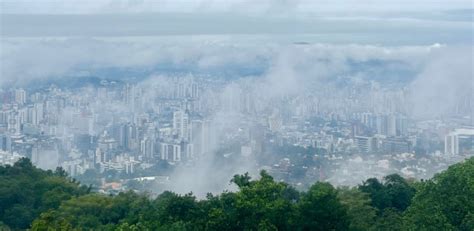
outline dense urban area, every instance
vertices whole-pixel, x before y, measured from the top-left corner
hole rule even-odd
[[[193,191],[202,197],[208,192],[217,192],[233,188],[227,182],[234,174],[248,172],[255,177],[260,170],[265,170],[278,181],[283,181],[298,189],[307,189],[315,182],[320,181],[340,185],[356,185],[370,177],[381,177],[395,172],[406,178],[425,179],[474,154],[474,130],[471,117],[472,103],[469,95],[454,105],[449,116],[426,119],[411,118],[410,90],[393,84],[382,87],[377,82],[369,81],[347,84],[345,80],[328,82],[323,87],[315,85],[296,93],[281,95],[266,91],[265,84],[252,79],[227,80],[223,78],[187,74],[173,76],[161,75],[138,81],[113,81],[94,77],[70,79],[71,83],[48,84],[43,82],[24,88],[5,89],[1,92],[0,131],[0,164],[13,164],[22,157],[30,158],[34,165],[44,169],[54,169],[59,165],[71,176],[92,187],[94,191],[110,194],[131,190],[159,193],[169,189],[184,193]]]

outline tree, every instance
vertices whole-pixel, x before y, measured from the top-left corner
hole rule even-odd
[[[195,197],[190,193],[183,196],[170,192],[165,192],[158,197],[154,202],[158,210],[158,219],[161,224],[168,224],[183,221],[185,222],[194,220],[199,214],[199,210],[197,202]]]
[[[407,230],[407,228],[403,226],[402,214],[399,210],[392,208],[386,208],[381,212],[381,216],[378,217],[374,229],[375,230],[400,231]]]
[[[392,174],[384,177],[384,182],[385,192],[388,196],[391,206],[399,211],[404,211],[410,204],[412,199],[415,194],[415,188],[410,185],[404,178],[397,174]]]
[[[473,213],[474,215],[474,157],[467,160],[463,163],[459,163],[451,166],[445,171],[437,175],[432,179],[423,182],[413,199],[413,203],[408,208],[405,214],[404,219],[406,225],[414,229],[426,229],[451,230],[455,229],[462,230],[474,230]]]
[[[230,192],[224,192],[217,196],[213,196],[212,194],[208,194],[205,200],[199,201],[200,207],[207,216],[205,218],[204,225],[206,230],[239,230],[238,225],[239,221],[237,219],[238,214],[235,206],[236,202],[236,193]]]
[[[356,231],[364,231],[373,229],[376,219],[376,214],[377,210],[371,206],[370,198],[368,194],[362,192],[356,188],[349,188],[345,187],[339,189],[338,197],[341,202],[347,209],[347,213],[350,220],[349,230]]]
[[[350,223],[346,208],[338,199],[338,194],[336,189],[329,183],[318,182],[311,187],[308,192],[304,193],[297,205],[297,219],[295,225],[299,230],[347,230]]]
[[[250,184],[251,177],[249,175],[247,171],[244,175],[234,175],[233,179],[231,180],[231,184],[232,183],[236,184],[239,188],[247,186],[251,185]]]
[[[256,230],[263,227],[270,229],[273,229],[270,227],[275,227],[279,230],[286,230],[290,229],[289,217],[292,217],[294,209],[294,198],[288,198],[293,190],[289,185],[281,182],[275,182],[271,176],[264,171],[260,171],[260,180],[250,181],[247,184],[248,176],[245,175],[237,178],[246,180],[237,182],[246,182],[239,185],[239,190],[236,194],[235,199],[235,206],[237,215],[236,220],[238,224],[238,229],[251,229]]]
[[[384,186],[378,179],[374,178],[369,178],[361,185],[359,185],[359,190],[363,192],[368,194],[371,200],[371,205],[379,210],[383,210],[384,208],[389,207],[391,206],[391,202],[388,196],[385,192],[385,188]]]
[[[171,192],[164,192],[155,199],[151,199],[147,194],[138,194],[130,191],[113,196],[92,193],[59,171],[54,172],[37,169],[24,159],[12,166],[0,166],[0,229],[7,230],[27,229],[31,226],[31,230],[278,230],[467,230],[474,230],[474,157],[464,163],[457,164],[430,180],[414,184],[397,175],[386,176],[382,182],[372,178],[355,188],[342,188],[336,189],[329,183],[317,182],[306,192],[299,192],[284,182],[276,182],[267,172],[261,171],[259,180],[252,180],[248,174],[234,176],[232,180],[240,189],[235,192],[224,192],[219,195],[208,194],[206,199],[199,200],[191,193],[182,195]]]
[[[0,220],[12,229],[26,229],[30,227],[31,222],[43,212],[48,210],[57,208],[62,202],[74,197],[88,193],[88,188],[84,186],[80,186],[79,182],[69,178],[62,169],[58,169],[54,172],[41,170],[33,166],[29,159],[22,158],[12,166],[0,166],[0,209]]]
[[[361,185],[359,186],[359,190],[369,195],[372,202],[372,206],[378,209],[379,213],[388,208],[392,208],[396,209],[402,213],[410,204],[411,200],[415,193],[415,188],[407,182],[404,178],[397,174],[392,174],[385,177],[383,183],[379,181],[375,178],[371,178],[367,180]]]

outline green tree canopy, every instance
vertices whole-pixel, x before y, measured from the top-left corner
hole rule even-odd
[[[307,192],[299,192],[284,182],[276,182],[267,172],[261,171],[259,179],[253,179],[247,174],[234,176],[231,181],[239,187],[235,192],[226,191],[218,195],[208,194],[205,199],[198,199],[191,193],[182,195],[171,192],[164,192],[154,199],[146,194],[138,194],[134,192],[122,192],[115,196],[92,193],[90,189],[69,178],[62,169],[47,171],[35,168],[27,159],[22,159],[12,166],[0,166],[0,229],[67,230],[312,230],[474,230],[474,157],[464,162],[454,165],[430,180],[413,183],[397,175],[387,175],[382,181],[372,178],[355,188],[344,187],[337,189],[328,183],[318,182],[312,185]]]
[[[474,211],[474,158],[470,158],[464,162],[456,164],[451,166],[445,171],[428,180],[423,183],[413,199],[413,203],[408,208],[405,215],[405,223],[414,229],[439,230],[474,230],[474,221],[473,217]]]
[[[392,208],[402,212],[411,204],[411,200],[415,193],[415,188],[404,178],[397,174],[393,174],[384,177],[383,182],[381,182],[375,178],[371,178],[367,180],[361,185],[359,186],[359,190],[369,195],[371,200],[372,206],[376,208],[381,212],[387,208]]]
[[[79,183],[72,179],[66,177],[65,171],[59,168],[54,172],[41,170],[33,166],[29,159],[22,158],[12,166],[0,166],[0,220],[6,225],[13,229],[25,229],[30,227],[31,222],[43,212],[49,209],[55,209],[64,201],[74,197],[88,193],[90,189],[84,186],[80,186]]]

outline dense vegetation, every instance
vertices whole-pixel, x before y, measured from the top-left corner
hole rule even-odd
[[[90,189],[84,186],[80,186],[79,183],[72,179],[68,179],[64,170],[58,168],[55,172],[51,171],[44,171],[34,167],[28,159],[22,158],[12,166],[0,166],[0,221],[12,228],[24,229],[30,227],[32,221],[45,211],[58,208],[62,202],[72,198],[84,195],[89,193]]]
[[[474,158],[455,165],[429,180],[419,182],[409,181],[397,175],[386,176],[383,180],[368,179],[356,188],[335,188],[329,183],[316,182],[307,192],[299,192],[283,182],[275,182],[272,177],[265,172],[261,172],[260,179],[254,181],[247,174],[235,176],[231,181],[239,187],[238,192],[224,192],[219,195],[208,195],[206,199],[198,200],[192,194],[180,195],[170,192],[166,192],[153,199],[146,195],[128,192],[113,196],[91,193],[90,189],[67,177],[61,169],[54,171],[44,171],[33,167],[28,159],[22,159],[12,166],[0,166],[0,229],[65,230],[474,230]]]

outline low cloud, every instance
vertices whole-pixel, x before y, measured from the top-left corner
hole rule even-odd
[[[240,68],[269,69],[264,71],[269,73],[269,78],[283,71],[291,72],[295,71],[294,75],[306,75],[299,72],[310,72],[317,76],[327,76],[337,72],[343,72],[348,61],[364,62],[375,59],[380,60],[393,60],[403,62],[411,66],[420,66],[425,60],[429,51],[426,47],[396,47],[390,48],[378,46],[346,45],[330,45],[318,44],[301,46],[289,44],[242,44],[237,41],[216,36],[214,40],[209,37],[196,38],[190,41],[181,37],[143,41],[139,39],[62,39],[58,38],[40,39],[3,39],[0,57],[2,64],[2,82],[15,81],[20,84],[36,78],[47,78],[71,75],[78,71],[92,71],[102,68],[140,68],[145,69],[160,66],[175,67],[192,70],[224,70],[231,67]]]
[[[444,47],[433,52],[429,61],[422,71],[410,85],[414,107],[414,115],[421,117],[434,117],[446,115],[452,113],[458,113],[459,108],[467,108],[459,106],[462,104],[469,104],[469,102],[474,102],[474,85],[473,60],[474,54],[473,47],[456,47],[450,48]],[[470,105],[471,115],[474,109],[474,105]],[[470,112],[461,112],[465,114]]]
[[[66,39],[55,38],[41,39],[3,39],[0,56],[1,68],[0,86],[4,84],[23,85],[33,80],[55,78],[65,78],[82,73],[96,74],[103,69],[128,69],[144,71],[145,76],[158,71],[162,74],[185,73],[209,73],[234,81],[243,77],[252,76],[254,83],[262,85],[262,91],[269,97],[296,93],[322,85],[329,80],[342,77],[354,80],[358,78],[371,78],[383,84],[395,76],[404,79],[412,94],[413,112],[418,116],[437,115],[455,110],[457,103],[472,92],[472,61],[473,53],[472,46],[404,46],[392,47],[365,45],[340,45],[318,44],[295,45],[290,43],[282,43],[266,44],[262,42],[242,43],[224,36],[205,36],[197,37],[190,41],[184,38],[148,40],[132,39]],[[407,78],[398,75],[414,75]]]

